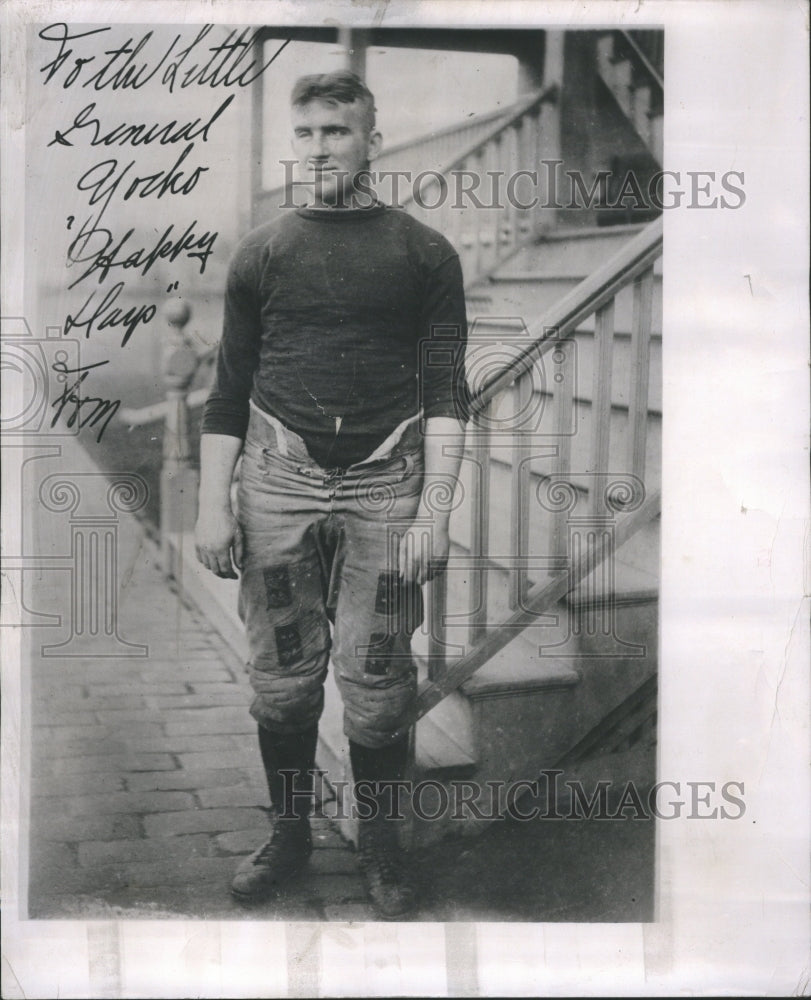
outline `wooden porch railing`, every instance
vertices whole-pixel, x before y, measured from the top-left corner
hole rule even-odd
[[[650,225],[536,322],[523,346],[515,346],[512,357],[473,394],[466,452],[480,472],[472,503],[468,556],[452,556],[446,573],[431,585],[429,612],[428,678],[420,685],[418,707],[420,717],[458,687],[527,627],[538,623],[541,614],[565,596],[660,512],[660,495],[645,496],[645,461],[648,430],[649,359],[655,262],[662,252],[662,219]],[[531,584],[527,557],[531,499],[529,461],[533,432],[514,424],[509,507],[510,551],[496,559],[490,545],[490,481],[491,419],[500,396],[512,391],[514,414],[522,415],[533,392],[533,372],[548,354],[553,356],[557,379],[551,379],[551,411],[543,440],[554,443],[553,473],[539,483],[538,500],[551,515],[551,529],[545,541],[547,577]],[[613,468],[609,462],[613,379],[614,311],[617,293],[632,285],[633,302],[627,448],[623,469]],[[588,470],[573,470],[571,452],[574,398],[572,371],[573,333],[590,316],[595,316]],[[446,653],[461,631],[448,628],[448,574],[463,568],[469,581],[465,652],[452,663]],[[490,624],[488,614],[488,570],[499,561],[506,562],[511,615],[497,624]],[[573,507],[581,502],[583,490],[577,481],[585,476],[589,484],[585,512],[572,516]]]
[[[537,236],[545,174],[539,167],[545,153],[544,111],[557,101],[557,87],[553,86],[519,101],[507,116],[496,120],[489,129],[455,154],[438,170],[427,176],[416,192],[412,190],[402,204],[407,211],[447,237],[459,254],[468,287],[492,272],[497,266]]]
[[[602,35],[597,44],[597,65],[599,74],[659,164],[663,163],[663,70],[664,62],[663,31],[635,31],[613,30]]]
[[[467,148],[492,129],[494,125],[505,120],[513,109],[509,107],[492,112],[477,115],[466,120],[401,143],[390,146],[385,145],[371,168],[376,172],[393,169],[409,171],[413,177],[425,170],[443,168],[460,149]],[[386,195],[388,191],[383,191],[380,195]]]

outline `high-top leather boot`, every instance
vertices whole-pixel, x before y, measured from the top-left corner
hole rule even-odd
[[[233,896],[243,902],[257,902],[273,894],[279,886],[304,868],[312,852],[312,843],[309,819],[313,786],[311,771],[314,765],[317,727],[300,734],[286,735],[274,734],[259,727],[259,742],[272,804],[277,813],[271,837],[238,866],[231,888]]]
[[[401,864],[402,853],[399,846],[396,821],[389,814],[390,796],[380,783],[401,780],[405,769],[408,749],[407,738],[383,749],[369,749],[350,741],[350,756],[355,782],[368,782],[378,811],[370,819],[359,819],[358,859],[367,893],[379,916],[384,919],[395,920],[411,911],[415,904],[415,895]]]

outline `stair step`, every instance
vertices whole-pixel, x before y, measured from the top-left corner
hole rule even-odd
[[[479,669],[461,688],[465,695],[472,700],[491,697],[522,696],[528,693],[574,687],[581,681],[581,675],[574,667],[571,660],[561,660],[553,658],[527,657],[523,650],[521,657],[516,657],[511,649],[512,643]]]
[[[453,692],[441,702],[417,723],[415,739],[415,764],[422,771],[429,771],[453,768],[468,768],[476,766],[476,756],[472,712],[468,699],[458,692]]]

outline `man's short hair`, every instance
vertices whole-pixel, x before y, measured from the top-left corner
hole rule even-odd
[[[303,76],[296,81],[291,94],[291,107],[302,107],[315,100],[322,100],[329,103],[360,104],[364,113],[367,127],[370,133],[376,125],[374,97],[358,75],[347,70]]]

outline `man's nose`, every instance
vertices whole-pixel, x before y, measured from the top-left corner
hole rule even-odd
[[[328,154],[327,147],[327,138],[323,135],[319,133],[314,133],[310,147],[309,158],[312,160],[319,160],[326,159]]]

